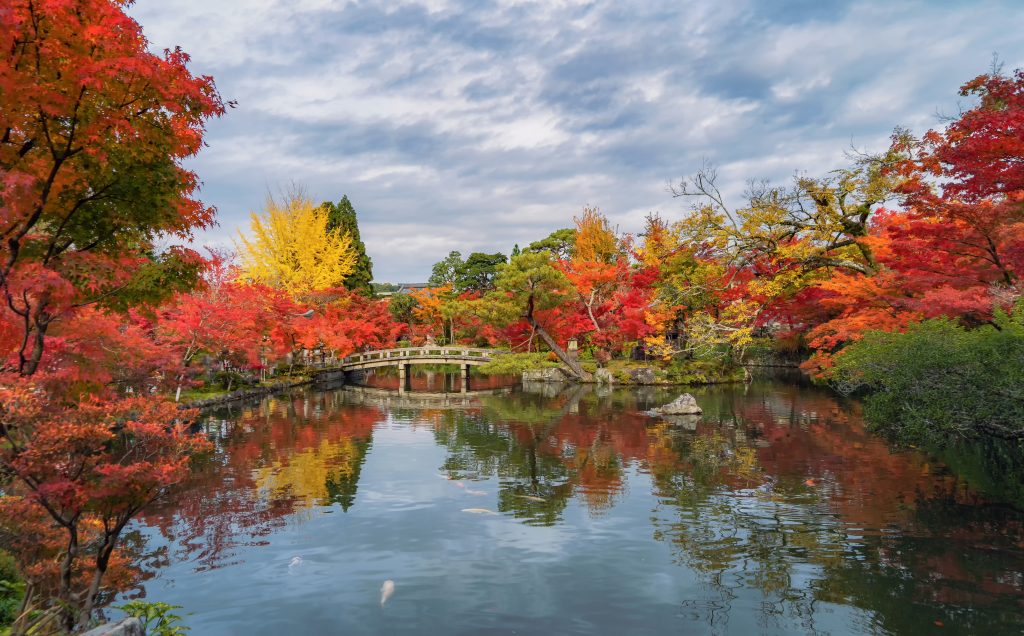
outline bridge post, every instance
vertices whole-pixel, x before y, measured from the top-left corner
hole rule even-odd
[[[469,391],[470,376],[469,375],[469,364],[464,362],[460,365],[461,367],[461,392],[465,393]]]
[[[407,363],[403,362],[398,365],[399,371],[399,391],[403,392],[411,390],[411,365]]]

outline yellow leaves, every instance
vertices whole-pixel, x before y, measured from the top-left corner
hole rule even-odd
[[[339,287],[355,267],[357,256],[350,237],[338,229],[327,230],[327,212],[302,195],[291,195],[281,204],[268,197],[264,212],[260,215],[253,213],[251,217],[251,238],[240,233],[238,243],[243,278],[285,290],[294,296],[320,289]]]
[[[322,440],[318,446],[297,452],[285,461],[275,460],[266,465],[254,469],[253,474],[258,491],[273,499],[289,497],[306,506],[327,502],[329,495],[326,485],[332,481],[339,482],[352,479],[362,459],[362,455],[353,438],[343,437],[337,442]]]
[[[576,225],[576,241],[573,253],[573,260],[609,263],[614,261],[619,253],[619,245],[618,240],[606,217],[595,208],[584,208],[582,216],[573,218]]]
[[[666,361],[670,360],[675,351],[665,334],[655,334],[643,338],[644,348],[647,354],[655,358],[659,358]]]
[[[659,267],[679,246],[677,235],[661,217],[655,214],[650,214],[646,217],[645,228],[642,234],[643,242],[636,251],[637,258],[645,267]]]

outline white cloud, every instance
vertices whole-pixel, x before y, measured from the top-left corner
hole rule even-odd
[[[221,226],[202,239],[221,243],[246,221],[247,212],[262,205],[265,193],[297,180],[319,199],[352,198],[379,279],[421,280],[450,249],[494,251],[529,242],[567,225],[585,204],[600,206],[624,231],[637,231],[649,210],[677,217],[686,205],[665,195],[665,181],[693,171],[705,156],[718,163],[724,192],[738,198],[748,178],[788,179],[796,170],[819,174],[841,165],[850,144],[878,150],[897,124],[922,130],[938,124],[935,111],[956,112],[958,84],[985,70],[994,50],[1011,66],[1024,64],[1024,43],[1007,25],[1024,18],[1024,9],[1014,0],[964,4],[875,0],[821,3],[809,15],[757,0],[678,2],[671,0],[595,3],[588,0],[463,2],[456,0],[393,2],[311,0],[142,0],[131,8],[156,50],[179,44],[193,56],[193,70],[216,77],[222,93],[240,106],[209,126],[208,147],[191,165],[205,182],[203,197],[221,211]]]

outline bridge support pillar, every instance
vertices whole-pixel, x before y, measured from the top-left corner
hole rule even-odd
[[[467,363],[461,363],[461,392],[468,392],[470,387],[470,383],[469,366]]]
[[[398,365],[399,373],[399,391],[403,392],[411,390],[411,365],[407,363],[401,363]]]

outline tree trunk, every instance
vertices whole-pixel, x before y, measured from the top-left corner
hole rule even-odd
[[[589,317],[591,321],[594,326],[596,331],[600,332],[602,331],[593,313],[592,308],[595,298],[596,290],[591,292],[590,298],[586,305]]]
[[[583,370],[576,359],[569,356],[557,343],[553,338],[537,321],[534,316],[534,310],[535,302],[532,293],[528,299],[525,317],[535,332],[542,338],[561,361],[568,366],[574,375],[579,379],[585,381],[589,381],[592,379],[590,374]]]
[[[109,565],[109,561],[116,544],[117,537],[108,534],[98,551],[92,578],[90,585],[81,606],[78,622],[80,626],[88,626],[91,619],[92,612],[99,594],[101,585]]]
[[[59,598],[63,605],[62,620],[66,631],[70,632],[75,628],[76,617],[74,611],[74,601],[72,589],[73,581],[73,570],[78,554],[78,533],[73,520],[70,525],[65,526],[68,533],[68,543],[60,565],[60,581]]]

